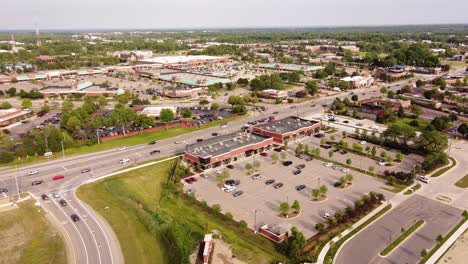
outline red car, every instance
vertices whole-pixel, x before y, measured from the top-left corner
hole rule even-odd
[[[188,178],[184,180],[186,183],[190,184],[194,182],[193,179],[194,178]]]
[[[260,155],[264,157],[268,156],[268,153],[264,152],[260,153]]]
[[[55,180],[59,180],[64,178],[64,176],[62,175],[59,175],[55,176],[51,179]]]

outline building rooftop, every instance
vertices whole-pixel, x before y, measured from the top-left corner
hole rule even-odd
[[[311,126],[318,123],[317,121],[307,120],[291,116],[286,118],[273,121],[255,126],[255,128],[276,133],[281,133],[281,134],[295,131],[299,129]]]
[[[189,63],[195,61],[213,61],[218,60],[227,59],[227,57],[215,56],[196,55],[192,56],[167,56],[157,57],[146,59],[140,60],[141,62],[152,63],[166,64],[185,63]]]
[[[292,71],[315,71],[323,69],[323,67],[321,66],[304,65],[298,64],[293,64],[275,63],[262,63],[264,64],[260,64],[260,67],[272,69],[280,69]]]
[[[231,152],[231,151],[247,146],[260,143],[270,138],[246,132],[234,132],[236,133],[227,134],[207,139],[203,141],[192,144],[186,146],[186,152],[192,155],[204,158],[212,157]]]

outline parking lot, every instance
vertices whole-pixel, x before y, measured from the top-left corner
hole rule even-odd
[[[383,175],[385,170],[409,172],[413,171],[415,165],[424,159],[422,156],[414,154],[403,154],[403,158],[402,162],[393,162],[391,166],[385,166],[379,165],[379,162],[373,159],[349,152],[342,154],[336,150],[331,158],[328,156],[329,151],[336,149],[334,147],[327,149],[320,147],[321,156],[338,162],[346,165],[347,158],[352,160],[351,166],[365,170],[369,170],[370,165],[374,167],[376,173]],[[364,149],[362,153],[366,153],[365,148],[370,147],[368,148],[376,147],[376,156],[379,157],[383,150],[388,155],[394,158],[400,152],[391,148],[383,147],[367,142],[363,144],[359,141],[352,138],[345,138],[344,140],[348,142],[350,148],[352,148],[353,143],[357,143]],[[304,144],[308,144],[311,148],[316,148],[320,146],[320,142],[322,138],[312,137],[300,142]],[[340,141],[344,137],[339,133],[335,133],[335,142]],[[324,140],[328,141],[331,135],[325,134]],[[291,148],[294,149],[297,145],[292,145]]]
[[[229,169],[230,179],[240,180],[240,184],[236,188],[243,191],[242,195],[235,197],[230,193],[225,192],[217,187],[216,177],[217,172],[213,170],[205,173],[209,177],[206,179],[199,177],[198,181],[185,185],[185,191],[191,188],[196,190],[195,194],[197,199],[206,201],[210,205],[219,204],[224,213],[229,212],[233,214],[235,220],[245,220],[250,228],[254,228],[256,218],[256,228],[264,224],[278,224],[285,221],[301,229],[306,237],[310,237],[316,233],[315,224],[323,220],[322,217],[325,212],[332,213],[347,206],[366,193],[374,191],[383,193],[388,199],[394,195],[380,188],[384,186],[384,182],[378,179],[358,173],[352,172],[354,178],[352,187],[346,189],[336,188],[332,186],[341,177],[347,175],[341,171],[326,167],[318,160],[306,161],[295,157],[291,154],[287,154],[286,160],[292,161],[291,166],[285,166],[280,163],[273,164],[270,155],[275,151],[269,151],[267,157],[260,156],[250,157],[234,164],[234,169]],[[294,200],[299,200],[302,210],[297,217],[290,219],[279,218],[279,206],[281,202],[288,202],[292,204]],[[313,202],[311,198],[311,190],[324,183],[329,188],[327,201]],[[260,173],[263,178],[253,180],[244,167],[246,163],[252,163],[254,159],[261,162]],[[274,179],[276,183],[280,182],[284,184],[281,188],[275,189],[272,184],[264,184],[267,179]],[[292,174],[298,164],[305,164],[305,168],[297,175]],[[297,191],[296,187],[303,184],[307,186],[304,190]]]
[[[420,252],[424,249],[430,250],[436,243],[436,239],[438,235],[445,235],[457,222],[461,220],[461,210],[455,208],[436,201],[431,200],[422,196],[414,195],[403,203],[389,212],[381,218],[350,240],[342,247],[337,255],[336,263],[418,263],[420,256]],[[379,252],[382,250],[400,235],[402,226],[407,228],[420,219],[426,222],[401,244],[385,257],[378,256]]]

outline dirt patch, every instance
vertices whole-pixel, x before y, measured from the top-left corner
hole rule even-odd
[[[461,236],[458,239],[450,248],[442,258],[436,263],[441,264],[452,264],[465,263],[468,258],[468,231],[464,231],[466,232]]]

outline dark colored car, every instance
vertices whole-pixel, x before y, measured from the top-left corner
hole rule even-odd
[[[200,138],[195,141],[197,142],[202,142],[204,140]]]
[[[259,154],[262,156],[265,157],[269,156],[268,155],[268,153],[264,152],[263,152]]]
[[[91,172],[91,169],[90,168],[86,168],[82,170],[81,169],[81,173],[86,173]]]
[[[75,222],[76,222],[80,220],[81,219],[77,216],[79,215],[73,214],[70,216],[74,223]]]
[[[270,179],[264,182],[266,183],[264,184],[268,185],[272,184],[276,181],[274,179]]]
[[[306,165],[304,164],[300,164],[296,166],[296,169],[300,170],[304,169]]]
[[[333,185],[333,186],[339,188],[337,187],[341,187],[341,183],[339,182],[335,182]]]
[[[154,150],[150,152],[150,155],[159,154],[160,152],[160,150]]]
[[[278,114],[280,112],[276,111],[274,112],[272,113],[274,114]]]
[[[234,169],[234,165],[230,164],[226,166],[228,169]]]
[[[147,144],[152,145],[156,144],[156,141],[151,141]]]
[[[298,169],[298,170],[293,171],[293,174],[296,175],[300,174],[302,171]]]
[[[284,186],[284,184],[280,182],[278,183],[276,183],[273,187],[276,189],[278,189]]]
[[[4,188],[0,188],[0,193],[7,193],[8,191],[8,189]]]
[[[285,166],[289,166],[294,162],[290,161],[284,161],[283,164]]]
[[[339,154],[344,154],[342,155],[349,153],[347,151],[343,150],[339,152],[341,153]]]
[[[32,184],[32,186],[39,185],[43,183],[43,181],[41,180],[36,180],[38,181],[33,181]]]
[[[59,202],[61,206],[66,206],[67,204],[67,202],[63,199],[62,198]]]
[[[218,136],[219,134],[220,133],[215,133],[217,132],[210,134],[213,136]]]
[[[284,150],[281,148],[275,148],[274,151],[278,152],[282,152]]]
[[[341,150],[337,149],[334,149],[333,152],[335,152],[335,153]]]
[[[300,191],[306,188],[306,185],[305,185],[301,184],[303,185],[298,185],[296,188],[297,191]]]
[[[189,184],[193,183],[194,182],[193,178],[186,178],[184,181]]]
[[[47,195],[46,194],[42,194],[41,197],[43,200],[48,200],[49,199]]]
[[[232,195],[235,197],[237,197],[243,194],[243,191],[235,191]]]

